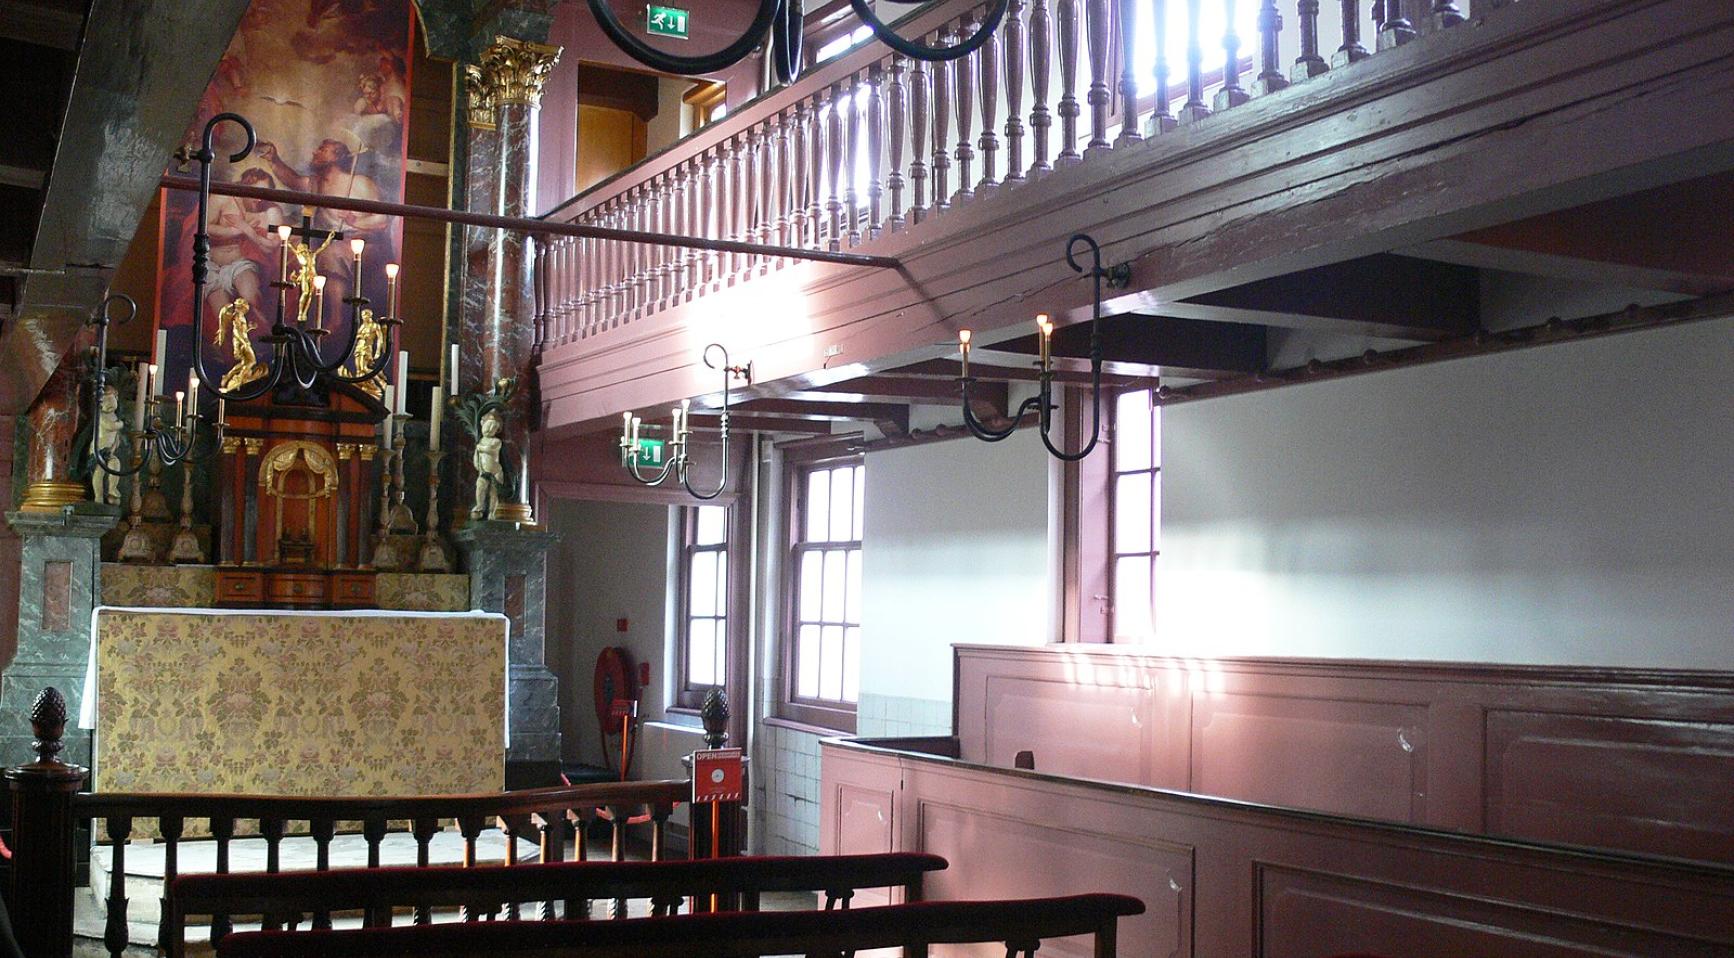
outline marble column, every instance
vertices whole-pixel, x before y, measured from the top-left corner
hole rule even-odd
[[[505,614],[510,621],[508,690],[510,742],[507,758],[508,787],[534,787],[558,783],[561,726],[557,679],[546,664],[545,615],[546,606],[547,552],[559,535],[510,522],[472,521],[452,534],[469,570],[471,607]]]
[[[14,765],[30,760],[30,731],[27,714],[31,701],[43,687],[53,685],[64,693],[74,716],[83,702],[85,672],[89,651],[91,613],[99,599],[99,552],[101,537],[118,522],[114,515],[72,510],[49,514],[22,510],[5,515],[12,529],[22,540],[19,586],[16,654],[0,676],[0,765]],[[69,735],[64,760],[89,766],[88,735]]]
[[[79,420],[79,378],[84,358],[84,349],[75,347],[68,352],[30,408],[28,414],[29,450],[26,464],[24,497],[20,507],[23,512],[49,514],[60,512],[64,506],[89,500],[85,484],[73,475],[73,443]]]
[[[462,346],[458,381],[463,392],[488,391],[502,379],[517,378],[521,384],[509,408],[503,437],[514,450],[522,449],[532,423],[534,389],[529,384],[535,348],[535,297],[531,241],[524,235],[489,229],[469,230],[458,334]],[[469,210],[509,216],[533,216],[540,210],[531,209],[533,130],[542,87],[560,54],[558,47],[500,36],[480,53],[480,63],[465,66],[468,129],[465,198]]]

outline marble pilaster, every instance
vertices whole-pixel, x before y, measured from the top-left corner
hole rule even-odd
[[[12,661],[0,675],[0,765],[14,765],[29,760],[31,736],[26,714],[31,700],[45,686],[53,685],[63,692],[74,715],[81,705],[90,637],[90,618],[98,593],[100,539],[118,520],[112,515],[72,510],[53,514],[20,511],[7,513],[6,519],[22,541],[19,588],[17,647]],[[89,765],[88,737],[70,735],[64,759],[80,765]]]
[[[470,605],[475,609],[504,613],[510,620],[508,699],[511,743],[508,753],[508,781],[514,785],[552,784],[557,773],[561,750],[557,679],[546,663],[545,611],[546,607],[546,552],[558,538],[558,534],[499,521],[472,521],[452,534],[470,575]]]

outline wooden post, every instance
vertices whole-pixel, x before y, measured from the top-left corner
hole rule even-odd
[[[977,79],[971,67],[971,61],[979,55],[979,50],[969,56],[952,61],[953,87],[957,117],[958,138],[954,152],[958,173],[958,188],[952,199],[953,206],[967,201],[974,196],[972,177],[975,152],[972,136],[974,117],[974,94]],[[960,41],[974,34],[975,24],[972,14],[966,13],[960,23],[956,36]]]
[[[1259,12],[1260,55],[1261,69],[1254,88],[1258,95],[1267,95],[1284,88],[1290,83],[1280,68],[1280,34],[1283,27],[1283,22],[1275,0],[1263,0]]]
[[[1007,112],[1005,139],[1007,154],[1007,171],[1004,181],[1014,183],[1024,179],[1023,150],[1025,127],[1022,115],[1026,71],[1025,0],[1012,0],[1001,29],[1004,46],[1004,59]]]
[[[47,687],[37,695],[29,712],[37,761],[5,770],[11,798],[13,833],[13,858],[7,899],[18,942],[26,958],[65,958],[71,954],[75,857],[73,796],[83,785],[89,770],[59,761],[67,715],[65,698],[55,687]]]
[[[1251,97],[1241,85],[1239,56],[1240,40],[1235,24],[1235,0],[1223,0],[1226,26],[1222,44],[1225,51],[1224,84],[1215,96],[1215,110],[1221,112],[1248,102]]]
[[[1318,36],[1318,20],[1320,12],[1320,0],[1297,0],[1300,37],[1300,53],[1291,70],[1291,80],[1300,81],[1328,72],[1329,67],[1320,55]]]

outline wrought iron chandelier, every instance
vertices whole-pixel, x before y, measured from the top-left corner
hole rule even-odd
[[[160,373],[155,364],[141,362],[136,379],[136,391],[130,426],[131,456],[115,464],[115,447],[122,443],[119,437],[106,448],[93,441],[92,461],[102,471],[117,478],[135,475],[154,457],[164,466],[208,461],[217,452],[226,424],[226,404],[219,394],[215,419],[200,415],[200,379],[190,376],[187,390],[173,392],[173,417],[164,417],[169,397],[156,394],[153,385]],[[102,407],[105,391],[119,385],[110,381],[107,363],[108,334],[111,321],[123,325],[136,316],[137,302],[125,294],[109,294],[86,323],[96,329],[96,341],[90,349],[90,421],[94,432],[105,413]],[[214,425],[211,442],[197,453],[201,422]],[[111,308],[118,303],[126,309],[123,314],[111,320]]]
[[[730,365],[728,350],[717,342],[706,346],[702,357],[707,367],[722,370],[723,385],[720,415],[721,474],[715,490],[704,491],[694,488],[690,476],[690,399],[671,409],[673,420],[668,444],[673,453],[666,457],[657,472],[647,477],[641,470],[638,453],[640,449],[642,419],[629,412],[623,413],[622,434],[619,445],[623,465],[635,481],[648,486],[657,486],[672,476],[694,497],[703,500],[712,500],[720,495],[727,483],[731,383],[737,379],[750,386],[752,378],[752,365]],[[710,358],[713,350],[721,354],[720,366]]]
[[[279,276],[269,284],[277,293],[275,316],[268,340],[273,347],[268,366],[252,358],[250,304],[239,298],[223,310],[218,342],[226,335],[237,355],[237,369],[247,362],[245,374],[237,377],[233,368],[226,379],[211,376],[204,355],[204,305],[210,243],[207,228],[212,166],[216,157],[213,142],[215,129],[224,122],[236,123],[246,135],[245,146],[227,158],[235,164],[250,155],[257,143],[253,126],[239,114],[225,112],[212,117],[204,127],[200,150],[188,157],[199,163],[198,214],[192,259],[194,363],[199,379],[221,400],[249,401],[267,394],[288,378],[306,390],[323,378],[354,384],[374,379],[384,371],[397,347],[398,266],[394,263],[385,267],[388,280],[387,315],[375,318],[367,308],[372,304],[362,293],[364,239],[350,239],[353,264],[350,293],[342,302],[350,308],[349,334],[334,359],[322,355],[320,343],[330,332],[323,323],[324,277],[317,273],[315,260],[332,242],[344,239],[341,231],[314,229],[310,213],[304,213],[302,227],[279,226],[277,233],[281,246]],[[355,354],[358,338],[367,320],[384,330],[383,348],[373,348],[368,367],[347,372],[342,368]],[[296,316],[288,317],[290,290],[296,291]],[[298,265],[292,274],[289,264],[292,255]],[[315,237],[323,238],[317,250],[311,245]],[[294,235],[302,236],[304,243],[293,243]]]
[[[967,328],[959,331],[962,362],[959,379],[964,424],[973,435],[985,441],[999,442],[1014,434],[1032,412],[1036,414],[1042,443],[1051,455],[1063,461],[1074,462],[1089,456],[1099,442],[1102,422],[1102,350],[1100,329],[1103,281],[1113,288],[1125,287],[1131,277],[1128,263],[1104,268],[1099,244],[1087,234],[1079,233],[1069,238],[1066,250],[1066,262],[1074,270],[1092,278],[1093,300],[1090,336],[1090,360],[1092,424],[1089,441],[1077,452],[1067,452],[1056,445],[1052,437],[1052,414],[1059,407],[1051,400],[1054,376],[1051,338],[1054,327],[1045,313],[1037,316],[1039,361],[1038,394],[1025,400],[1003,428],[992,428],[980,421],[971,408],[969,362],[972,333]],[[1089,267],[1079,264],[1075,254],[1080,243],[1089,249],[1091,258]]]
[[[710,74],[728,69],[762,46],[766,47],[779,82],[793,82],[801,69],[802,0],[761,0],[750,24],[732,43],[712,53],[694,56],[675,55],[654,48],[630,32],[613,10],[610,0],[588,0],[590,9],[603,33],[620,49],[644,65],[661,72],[688,75]],[[850,0],[855,13],[883,44],[906,56],[926,62],[947,62],[968,56],[989,41],[1009,10],[1010,0],[996,0],[988,10],[979,28],[968,38],[949,47],[936,47],[902,38],[881,19],[864,0]],[[889,0],[904,5],[920,4],[928,0]]]

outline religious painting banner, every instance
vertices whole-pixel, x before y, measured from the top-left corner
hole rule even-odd
[[[252,0],[200,103],[185,141],[196,149],[208,119],[228,111],[249,119],[258,135],[255,150],[238,164],[226,159],[245,145],[245,135],[235,124],[222,124],[216,131],[213,180],[344,197],[400,202],[404,191],[413,13],[410,0]],[[158,329],[167,334],[162,378],[168,393],[185,387],[195,348],[203,348],[209,369],[228,369],[246,345],[228,328],[239,318],[252,330],[258,362],[269,362],[269,334],[278,300],[269,284],[281,275],[282,245],[275,231],[280,224],[302,227],[305,210],[264,201],[213,195],[209,210],[210,258],[206,289],[204,343],[196,343],[192,322],[191,245],[197,224],[195,193],[164,191],[158,278]],[[313,251],[317,272],[326,277],[323,301],[326,348],[333,355],[347,341],[351,322],[342,300],[354,293],[356,276],[349,240],[360,239],[367,243],[360,292],[383,310],[386,299],[384,264],[400,262],[402,222],[380,215],[316,209],[310,213],[314,236],[293,238]],[[328,230],[341,232],[341,240],[327,242]]]
[[[93,614],[92,669],[81,724],[95,727],[96,786],[103,791],[369,796],[493,792],[504,787],[508,619],[496,613],[274,612],[102,608]]]

